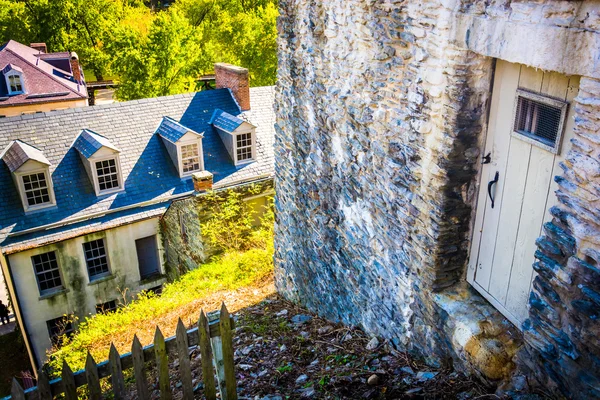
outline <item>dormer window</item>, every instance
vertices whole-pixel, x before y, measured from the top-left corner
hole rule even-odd
[[[162,139],[169,154],[181,178],[190,177],[194,172],[203,171],[204,167],[202,144],[203,134],[193,131],[180,123],[168,117],[164,117],[161,122],[156,131]]]
[[[7,64],[3,69],[3,73],[6,81],[6,85],[8,89],[9,95],[15,95],[25,93],[24,85],[23,80],[23,71],[18,67],[11,64]]]
[[[22,201],[24,210],[28,212],[54,206],[56,203],[49,168],[51,164],[46,158],[41,151],[23,142],[17,140],[10,143],[3,152],[1,157],[8,167],[11,172]]]
[[[217,131],[231,158],[236,166],[256,161],[256,148],[255,131],[256,127],[248,122],[221,110],[216,109],[211,119],[210,123]]]
[[[82,161],[95,190],[97,196],[114,193],[123,190],[123,182],[120,163],[120,150],[116,147],[105,137],[88,129],[84,129],[74,142],[73,147],[78,150]]]

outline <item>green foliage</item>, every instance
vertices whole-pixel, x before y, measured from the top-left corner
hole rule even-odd
[[[121,341],[130,345],[134,334],[144,330],[153,332],[156,322],[168,314],[220,290],[231,290],[250,285],[264,279],[272,273],[273,265],[271,249],[252,249],[245,252],[230,251],[225,253],[220,257],[188,273],[175,282],[165,285],[162,294],[158,296],[147,292],[142,292],[137,299],[114,312],[106,314],[98,314],[80,323],[76,334],[70,338],[65,338],[63,346],[50,355],[49,366],[54,375],[59,375],[63,361],[67,361],[74,371],[84,367],[88,349],[97,361],[107,359],[110,343],[114,341],[117,345]],[[121,349],[121,351],[129,351],[127,347]]]
[[[276,78],[277,56],[276,36],[277,0],[177,0],[167,9],[156,9],[136,0],[0,0],[0,40],[4,42],[13,39],[25,44],[32,42],[46,42],[50,51],[77,51],[84,68],[99,80],[112,75],[121,83],[116,97],[125,100],[188,92],[196,89],[196,81],[201,75],[212,73],[214,62],[227,62],[250,68],[251,86],[273,85]]]

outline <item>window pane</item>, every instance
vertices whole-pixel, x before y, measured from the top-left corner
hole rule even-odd
[[[191,144],[189,145],[185,145],[181,147],[181,152],[183,172],[186,173],[195,171],[200,170],[200,161],[198,145],[196,144]]]
[[[116,166],[116,159],[111,159],[107,160],[95,162],[98,179],[99,190],[102,191],[120,187],[119,186],[118,174]]]
[[[237,153],[236,151],[237,161],[250,160],[252,159],[252,133],[245,133],[243,134],[236,135]]]
[[[72,321],[72,316],[66,316],[53,319],[47,321],[47,325],[48,331],[51,341],[53,345],[60,345],[64,337],[68,337],[72,336],[73,332]]]
[[[62,288],[62,284],[55,252],[50,252],[33,256],[32,261],[40,290],[43,295],[45,291]]]
[[[35,173],[37,174],[27,175],[22,177],[23,185],[28,206],[33,206],[48,203],[50,203],[50,199],[48,187],[46,179],[45,173]]]
[[[84,244],[84,252],[90,281],[109,274],[108,261],[106,254],[104,239],[99,239],[85,243]]]

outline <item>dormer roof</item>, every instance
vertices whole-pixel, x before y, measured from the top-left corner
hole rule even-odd
[[[162,118],[161,122],[156,131],[161,137],[173,143],[175,143],[188,133],[191,133],[203,137],[203,134],[195,131],[187,127],[173,119],[167,116]]]
[[[73,147],[81,153],[85,158],[89,158],[95,154],[99,150],[103,147],[108,148],[116,152],[120,152],[120,150],[115,146],[105,137],[99,134],[88,129],[83,129],[73,144]]]
[[[50,166],[51,164],[40,150],[19,140],[13,140],[4,150],[0,156],[0,157],[6,164],[11,172],[14,172],[19,169],[22,165],[31,160],[33,160],[45,165]]]
[[[213,114],[209,123],[215,127],[229,133],[233,132],[246,121],[224,111],[216,108]]]
[[[2,73],[5,74],[11,71],[16,71],[22,73],[24,73],[23,72],[22,68],[19,67],[10,63],[9,63],[2,69]]]

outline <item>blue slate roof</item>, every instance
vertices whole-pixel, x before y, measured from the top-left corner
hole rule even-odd
[[[42,151],[51,164],[50,171],[53,180],[57,206],[25,214],[8,167],[4,162],[0,162],[0,245],[7,251],[24,245],[23,240],[34,241],[40,245],[52,241],[60,240],[74,225],[16,236],[15,232],[27,230],[49,224],[64,224],[73,219],[93,218],[79,228],[89,232],[90,227],[100,230],[109,223],[121,221],[132,222],[139,208],[128,211],[123,216],[119,213],[107,214],[120,208],[150,201],[161,203],[152,207],[151,215],[160,215],[168,205],[172,196],[185,194],[193,190],[192,179],[181,179],[168,154],[162,139],[154,132],[165,115],[197,132],[204,132],[203,145],[205,169],[213,173],[215,188],[273,174],[273,150],[275,117],[273,109],[274,90],[271,86],[250,89],[252,110],[242,113],[228,89],[223,89],[65,110],[6,118],[0,124],[0,149],[4,148],[13,140],[19,139]],[[101,135],[119,149],[125,190],[111,195],[97,197],[76,148],[71,145],[84,128]],[[216,108],[237,116],[242,116],[257,126],[257,161],[243,166],[235,167],[218,135],[209,122]],[[98,224],[96,217],[108,220]],[[141,213],[148,219],[149,213]]]
[[[107,138],[92,131],[87,129],[83,129],[73,144],[73,147],[81,153],[84,157],[88,158],[90,157],[103,147],[107,147],[119,152],[119,149],[113,145]]]
[[[214,127],[221,129],[226,132],[231,133],[233,132],[245,121],[220,109],[216,109],[214,112],[210,122]]]
[[[162,120],[159,126],[156,131],[160,135],[171,142],[175,143],[181,139],[189,130],[203,137],[203,134],[197,132],[187,127],[167,116],[165,116]]]

